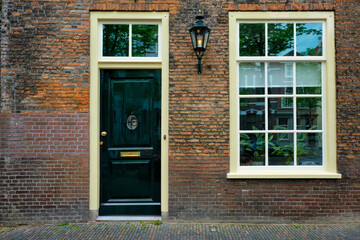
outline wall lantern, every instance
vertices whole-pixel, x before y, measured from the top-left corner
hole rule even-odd
[[[197,16],[196,17],[197,21],[189,30],[193,48],[195,52],[198,59],[198,73],[200,74],[202,71],[202,65],[201,60],[204,53],[207,47],[209,36],[211,30],[205,25],[203,21],[204,17],[201,13],[200,9],[199,12]]]

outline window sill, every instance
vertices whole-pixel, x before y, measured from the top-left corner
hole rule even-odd
[[[328,172],[323,171],[315,172],[310,172],[306,173],[302,172],[270,172],[250,171],[245,171],[247,172],[229,173],[227,174],[227,178],[230,179],[341,179],[342,175],[338,173]]]

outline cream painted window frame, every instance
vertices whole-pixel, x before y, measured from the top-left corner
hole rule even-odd
[[[94,11],[90,13],[90,161],[89,208],[92,220],[95,220],[100,206],[100,150],[99,146],[100,126],[100,69],[161,69],[161,87],[162,95],[161,102],[162,106],[161,119],[161,151],[162,158],[161,165],[161,212],[162,216],[166,217],[168,212],[168,141],[168,110],[169,88],[169,12],[126,12],[104,11]],[[101,24],[106,23],[124,23],[122,22],[137,23],[156,23],[160,25],[159,47],[161,46],[161,50],[158,57],[154,58],[148,57],[136,57],[126,59],[119,57],[110,58],[102,57],[100,51],[102,52],[100,28]]]
[[[336,160],[336,101],[335,78],[335,53],[334,30],[334,12],[229,12],[229,72],[230,118],[230,170],[226,177],[230,179],[337,179],[341,178],[341,174],[337,173]],[[238,57],[238,31],[237,26],[239,21],[260,21],[264,22],[279,21],[324,21],[324,27],[325,50],[323,58],[315,58],[314,61],[322,60],[324,68],[323,79],[323,90],[326,110],[324,118],[325,126],[323,143],[325,147],[325,153],[323,157],[324,166],[321,168],[312,168],[307,166],[294,168],[290,167],[284,167],[283,169],[267,167],[244,167],[240,166],[239,153],[239,116],[238,79],[238,62],[240,61]],[[276,61],[280,61],[284,58],[277,58]],[[295,59],[287,58],[288,62]],[[259,61],[264,61],[260,57]],[[253,61],[256,57],[250,59]]]

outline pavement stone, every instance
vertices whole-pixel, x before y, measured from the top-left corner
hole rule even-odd
[[[80,224],[68,224],[68,223],[53,225],[6,227],[0,228],[0,239],[57,239],[105,239],[150,239],[154,240],[163,239],[195,240],[210,239],[282,239],[286,240],[309,239],[314,239],[335,240],[339,239],[360,240],[360,223],[333,225],[259,225],[237,224],[211,224],[189,223],[163,223],[159,221],[153,222],[92,222]]]

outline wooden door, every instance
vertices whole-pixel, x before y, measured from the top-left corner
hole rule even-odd
[[[101,131],[100,141],[102,142],[100,154],[100,215],[160,215],[160,188],[161,144],[160,140],[161,128],[161,70],[101,70],[100,133]]]

